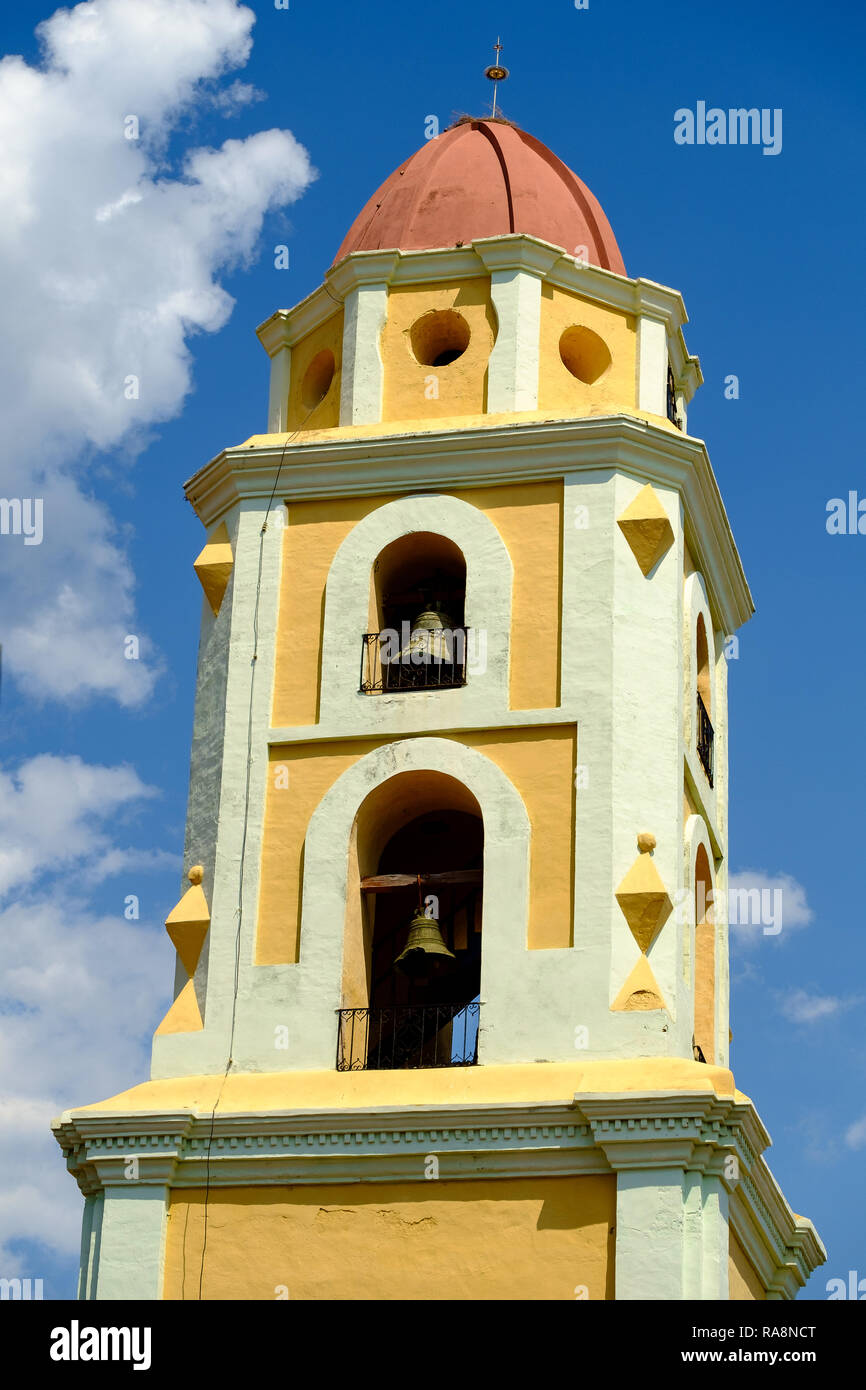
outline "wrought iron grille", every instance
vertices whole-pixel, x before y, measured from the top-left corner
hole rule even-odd
[[[714,730],[702,698],[698,693],[697,700],[697,750],[699,759],[708,779],[709,785],[713,787],[713,766]]]
[[[466,684],[466,653],[468,629],[458,628],[429,631],[418,629],[413,632],[406,622],[399,634],[396,629],[364,634],[362,644],[360,692],[366,694],[453,688],[461,687]]]
[[[682,422],[679,415],[677,407],[676,387],[672,369],[669,366],[667,376],[667,392],[666,411],[668,420],[675,424],[678,429],[682,429]]]
[[[425,1006],[398,1005],[376,1008],[338,1009],[338,1038],[336,1066],[338,1071],[374,1069],[378,1070],[476,1065],[480,1004],[477,1000],[472,1002]]]

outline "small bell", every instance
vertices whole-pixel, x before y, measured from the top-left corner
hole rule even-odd
[[[439,601],[435,601],[420,612],[412,623],[409,643],[395,658],[396,663],[415,665],[432,661],[438,663],[453,663],[455,626],[453,620],[443,609]]]
[[[406,946],[393,964],[408,976],[424,976],[447,969],[456,958],[446,946],[437,920],[428,916],[419,908],[410,922]]]

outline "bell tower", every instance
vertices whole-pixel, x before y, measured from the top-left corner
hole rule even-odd
[[[813,1224],[792,1212],[763,1158],[770,1137],[729,1069],[727,885],[728,756],[725,647],[753,606],[705,445],[687,432],[687,409],[702,375],[682,336],[687,314],[677,291],[628,274],[604,212],[582,181],[545,146],[504,119],[465,119],[424,146],[388,178],[355,220],[321,286],[293,309],[276,311],[257,331],[270,362],[269,428],[208,462],[185,486],[207,535],[194,567],[204,591],[186,840],[189,887],[166,924],[177,953],[177,998],[154,1036],[152,1079],[117,1097],[63,1114],[56,1133],[86,1197],[80,1296],[87,1298],[324,1299],[791,1299],[824,1254]]]

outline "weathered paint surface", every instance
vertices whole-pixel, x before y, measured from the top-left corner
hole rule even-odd
[[[447,1181],[446,1159],[442,1160],[439,1178],[412,1183],[212,1190],[209,1200],[205,1277],[202,1291],[204,1299],[379,1300],[575,1300],[578,1285],[586,1289],[578,1296],[598,1301],[612,1297],[616,1181],[611,1177]],[[164,1296],[170,1299],[197,1298],[203,1230],[203,1192],[178,1189],[173,1192],[168,1229]]]

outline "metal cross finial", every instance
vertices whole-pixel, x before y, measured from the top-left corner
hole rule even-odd
[[[496,116],[497,103],[498,83],[509,76],[509,70],[498,61],[502,48],[501,40],[498,36],[494,47],[496,58],[495,63],[485,69],[485,76],[494,83],[494,91],[492,113],[492,119]]]

